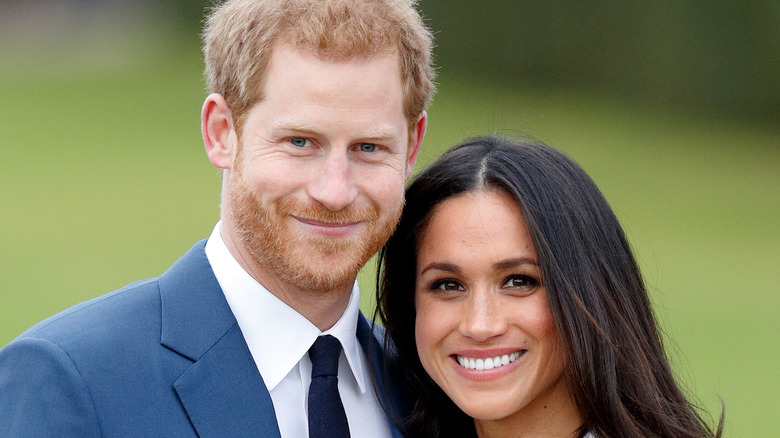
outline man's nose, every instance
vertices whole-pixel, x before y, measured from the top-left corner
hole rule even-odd
[[[353,182],[352,170],[347,151],[331,150],[322,160],[308,184],[308,193],[311,198],[319,202],[332,211],[338,211],[350,205],[358,197],[358,191]]]

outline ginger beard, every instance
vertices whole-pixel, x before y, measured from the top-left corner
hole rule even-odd
[[[339,211],[332,211],[317,202],[307,205],[289,196],[273,200],[265,200],[246,184],[240,158],[235,164],[228,186],[228,201],[232,209],[233,225],[244,247],[257,265],[277,278],[302,290],[324,292],[351,285],[360,269],[381,247],[393,232],[401,214],[403,202],[389,209],[387,218],[382,220],[379,204],[372,201],[370,206],[362,208],[348,207]],[[288,222],[293,216],[333,223],[349,223],[362,222],[360,231],[348,237],[340,238],[327,238],[290,230]]]

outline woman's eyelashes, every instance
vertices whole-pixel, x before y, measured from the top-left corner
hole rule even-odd
[[[541,285],[541,281],[535,275],[521,274],[512,274],[493,284],[497,290],[503,290],[509,293],[516,294],[528,294],[534,291]],[[444,294],[462,293],[468,290],[469,286],[460,280],[448,277],[433,280],[428,282],[427,290],[435,293]]]
[[[445,278],[432,281],[428,288],[430,291],[447,293],[448,292],[456,292],[465,291],[465,288],[458,280],[450,278]]]
[[[540,281],[534,276],[523,274],[515,274],[507,277],[502,286],[502,288],[509,289],[517,289],[519,290],[530,291],[536,288],[540,285]]]

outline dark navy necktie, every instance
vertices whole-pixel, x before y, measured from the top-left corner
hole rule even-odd
[[[308,410],[309,438],[338,438],[350,436],[346,414],[338,390],[338,365],[341,348],[340,342],[332,335],[319,336],[309,351],[312,367],[311,384],[309,389]]]

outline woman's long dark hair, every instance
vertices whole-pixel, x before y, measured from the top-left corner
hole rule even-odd
[[[473,420],[457,408],[425,372],[420,362],[415,341],[415,305],[416,257],[419,241],[436,206],[443,201],[467,192],[499,189],[512,196],[520,206],[537,253],[550,308],[565,347],[565,371],[573,398],[584,422],[580,434],[591,431],[599,438],[616,437],[643,437],[696,438],[721,436],[723,415],[716,431],[710,429],[675,381],[666,357],[640,272],[619,222],[596,185],[578,165],[561,153],[543,144],[527,142],[514,142],[495,136],[471,138],[452,148],[416,177],[406,192],[406,205],[397,229],[380,253],[377,283],[377,314],[398,354],[397,358],[405,371],[405,384],[414,398],[413,413],[405,427],[410,436],[434,437],[475,435]]]

